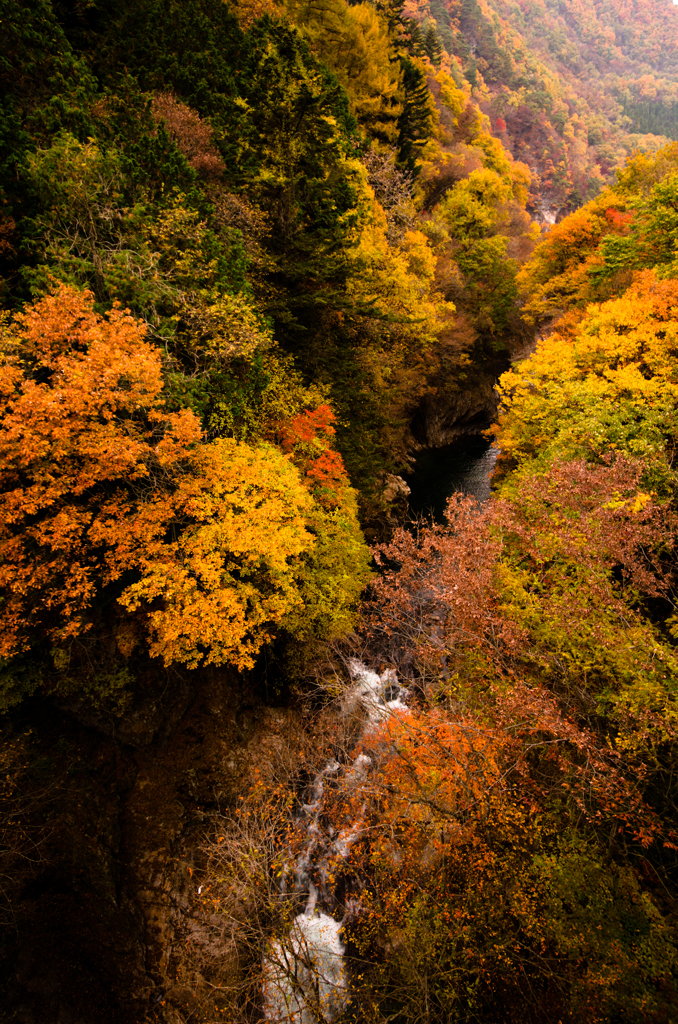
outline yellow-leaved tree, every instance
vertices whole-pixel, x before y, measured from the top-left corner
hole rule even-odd
[[[571,313],[551,335],[539,342],[533,355],[502,376],[499,387],[504,411],[496,430],[504,464],[526,465],[533,460],[546,465],[556,455],[560,458],[584,457],[596,459],[613,450],[642,458],[653,467],[657,487],[667,472],[666,436],[675,433],[675,410],[678,403],[678,324],[674,315],[678,300],[678,283],[674,280],[658,281],[654,271],[639,271],[632,286],[620,297],[587,306],[586,313]]]
[[[497,514],[505,551],[499,571],[504,609],[530,636],[522,661],[586,714],[611,727],[610,745],[638,759],[641,769],[652,763],[659,790],[669,793],[678,732],[675,579],[676,409],[678,405],[678,281],[658,279],[654,271],[639,271],[631,288],[618,298],[589,305],[585,312],[563,319],[555,333],[539,342],[533,355],[502,376],[500,386],[504,410],[496,431],[505,468],[515,468],[502,482]]]
[[[343,0],[323,0],[313,3],[303,0],[286,0],[285,9],[314,52],[334,71],[347,92],[351,108],[361,125],[369,134],[383,143],[394,145],[398,137],[398,118],[403,109],[400,66],[395,57],[386,19],[369,3],[350,4]]]

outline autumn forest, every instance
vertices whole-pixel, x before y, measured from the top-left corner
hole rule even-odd
[[[678,6],[656,0],[0,0],[0,1024],[676,1024],[678,1009]],[[497,455],[489,500],[450,492],[445,518],[414,517],[407,502],[419,455],[463,437],[484,437]]]

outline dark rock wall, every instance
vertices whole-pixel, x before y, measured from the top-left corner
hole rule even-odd
[[[214,672],[174,691],[172,698],[143,701],[113,729],[102,717],[95,727],[86,715],[38,702],[18,712],[6,726],[5,747],[15,758],[8,768],[18,785],[0,801],[0,926],[0,1000],[9,1021],[26,1024],[175,1024],[206,1019],[201,1008],[210,991],[184,954],[197,896],[202,842],[212,834],[221,815],[227,815],[251,787],[254,773],[284,745],[292,712],[266,707],[247,680],[232,673]]]
[[[452,387],[442,387],[434,394],[427,395],[413,418],[411,431],[417,445],[430,448],[443,447],[464,434],[477,433],[489,427],[496,418],[498,407],[498,396],[495,389],[497,379],[495,375],[473,379]]]

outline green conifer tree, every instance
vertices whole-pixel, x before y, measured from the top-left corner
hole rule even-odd
[[[398,138],[398,162],[401,167],[416,173],[419,153],[431,134],[431,100],[424,73],[419,65],[407,57],[401,57],[401,64],[403,75],[403,88],[405,99],[403,111],[398,122],[399,133]]]
[[[432,64],[437,67],[439,66],[442,58],[443,50],[435,30],[431,24],[427,31],[424,40],[424,49]]]

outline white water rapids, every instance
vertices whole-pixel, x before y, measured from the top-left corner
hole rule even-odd
[[[336,866],[346,859],[361,833],[360,817],[339,832],[321,823],[327,779],[340,777],[348,787],[361,787],[373,766],[371,757],[360,754],[345,765],[331,759],[317,775],[310,788],[310,800],[301,807],[300,818],[306,827],[307,843],[295,862],[288,865],[281,883],[281,893],[292,892],[306,897],[305,911],[296,917],[287,936],[271,943],[264,957],[262,990],[264,1015],[269,1024],[332,1024],[347,1006],[350,996],[344,961],[345,948],[340,934],[350,906],[338,902],[333,883]],[[363,737],[390,715],[407,710],[408,691],[399,685],[395,671],[390,668],[379,675],[357,660],[348,663],[353,685],[346,697],[344,711],[363,717]]]

